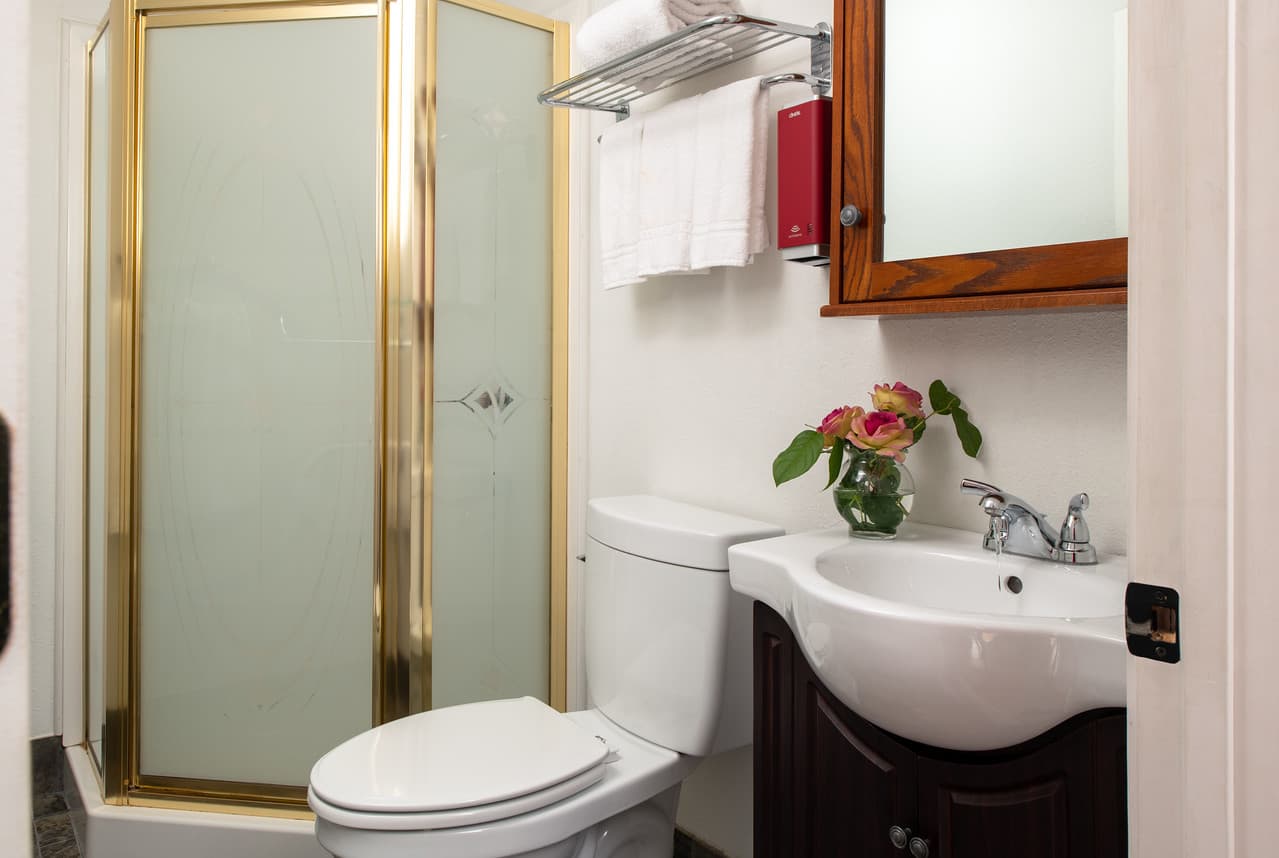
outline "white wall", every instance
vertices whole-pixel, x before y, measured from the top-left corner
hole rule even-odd
[[[11,590],[13,624],[7,644],[0,643],[0,761],[0,853],[21,858],[30,854],[30,804],[28,706],[28,661],[26,593],[28,583],[26,545],[26,502],[27,466],[21,447],[27,431],[26,400],[27,230],[25,208],[28,190],[26,165],[28,153],[27,128],[29,108],[26,89],[28,48],[26,38],[29,7],[25,0],[0,4],[0,186],[5,189],[6,206],[0,207],[0,412],[10,424],[14,443],[11,459],[16,467],[10,481],[13,503],[11,521]]]
[[[745,269],[694,277],[660,278],[632,288],[590,292],[589,403],[589,496],[648,492],[770,521],[794,530],[831,526],[839,521],[816,473],[774,489],[770,461],[804,424],[813,424],[835,405],[863,403],[873,383],[900,380],[922,389],[939,376],[961,395],[987,442],[978,462],[964,458],[948,424],[938,424],[908,459],[919,489],[912,520],[969,529],[975,541],[988,520],[956,487],[964,475],[985,479],[1029,500],[1056,521],[1073,493],[1086,489],[1093,499],[1088,517],[1100,551],[1126,551],[1125,314],[1122,310],[878,320],[819,318],[829,288],[826,272],[783,262],[771,251]],[[684,788],[679,823],[733,856],[751,855],[751,783],[749,750],[705,763]],[[831,4],[820,0],[751,0],[750,11],[800,23],[831,19]],[[697,82],[697,89],[749,73],[802,69],[805,53],[787,47]],[[804,99],[805,90],[780,87],[772,92],[773,109]],[[600,116],[592,126],[593,135],[612,121]]]
[[[63,161],[66,157],[62,128],[66,113],[66,87],[84,88],[82,78],[68,79],[71,48],[67,33],[74,23],[95,25],[107,9],[105,0],[63,0],[31,4],[29,86],[31,103],[29,176],[32,190],[29,201],[30,245],[30,336],[28,344],[31,431],[22,457],[30,463],[31,657],[31,732],[34,737],[60,733],[59,703],[60,635],[56,513],[58,396],[61,373],[65,366],[60,350],[60,329],[65,291],[61,237]]]
[[[646,490],[775,522],[793,531],[838,523],[821,475],[813,474],[774,489],[769,463],[805,423],[814,424],[834,405],[861,403],[873,383],[903,379],[920,388],[939,376],[963,397],[971,416],[985,434],[985,445],[978,461],[966,459],[945,422],[936,425],[907,460],[919,486],[912,520],[980,531],[987,521],[972,498],[958,494],[958,480],[967,475],[987,480],[1032,502],[1055,521],[1073,492],[1088,490],[1093,502],[1088,517],[1099,550],[1125,552],[1125,314],[1120,311],[874,321],[818,318],[825,293],[824,274],[785,265],[770,254],[745,271],[677,282],[651,281],[628,292],[593,295],[591,366],[591,495]]]

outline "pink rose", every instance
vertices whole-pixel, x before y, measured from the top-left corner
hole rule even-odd
[[[844,438],[849,432],[853,418],[859,413],[864,414],[864,410],[859,407],[855,408],[847,406],[842,406],[830,412],[821,422],[817,430],[824,435],[824,446],[828,448],[832,446],[837,439]]]
[[[904,461],[904,452],[914,441],[913,431],[905,425],[904,421],[895,411],[879,410],[868,414],[864,413],[854,415],[847,438],[854,446],[864,450],[872,450],[881,455],[890,457],[899,462]]]
[[[871,395],[873,404],[876,409],[882,411],[887,411],[911,417],[924,418],[922,407],[923,398],[921,394],[899,381],[890,386],[886,385],[875,385]]]

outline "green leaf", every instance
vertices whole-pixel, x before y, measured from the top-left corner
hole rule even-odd
[[[961,407],[956,407],[951,415],[954,422],[956,432],[964,451],[969,457],[976,458],[981,448],[983,440],[980,430],[972,424],[966,411]]]
[[[891,532],[901,525],[904,518],[904,513],[896,496],[889,495],[868,495],[862,497],[862,508],[869,522],[875,525],[875,529],[884,532]]]
[[[918,417],[910,417],[905,420],[906,426],[912,430],[914,440],[913,443],[918,443],[926,429],[926,420]]]
[[[824,446],[824,436],[819,432],[812,430],[804,430],[795,436],[790,445],[775,458],[772,467],[774,482],[778,486],[807,472],[819,458]]]
[[[842,440],[837,440],[830,451],[829,472],[829,480],[824,489],[829,489],[839,477],[846,445]]]
[[[952,410],[960,405],[960,399],[948,389],[942,381],[938,379],[933,381],[929,388],[929,395],[930,403],[935,412],[942,414],[950,414]]]
[[[877,487],[880,492],[894,496],[900,487],[901,479],[899,468],[894,464],[879,478]],[[893,460],[885,460],[890,462]]]

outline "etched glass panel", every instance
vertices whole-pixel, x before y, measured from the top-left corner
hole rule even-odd
[[[536,102],[536,94],[553,81],[553,41],[551,33],[448,2],[439,3],[435,304],[432,702],[437,707],[483,699],[528,695],[547,700],[549,667],[551,318],[552,294],[552,112]],[[499,58],[492,62],[475,62],[477,56]]]
[[[143,774],[301,785],[318,756],[370,725],[372,708],[376,300],[374,283],[378,104],[375,18],[338,19],[152,28],[146,34],[140,318],[139,512],[141,765]]]

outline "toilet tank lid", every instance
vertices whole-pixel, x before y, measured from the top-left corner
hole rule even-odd
[[[649,495],[633,495],[594,499],[588,502],[587,533],[594,540],[617,550],[661,562],[715,571],[726,571],[728,567],[728,548],[734,544],[783,535],[785,530],[770,524]]]

